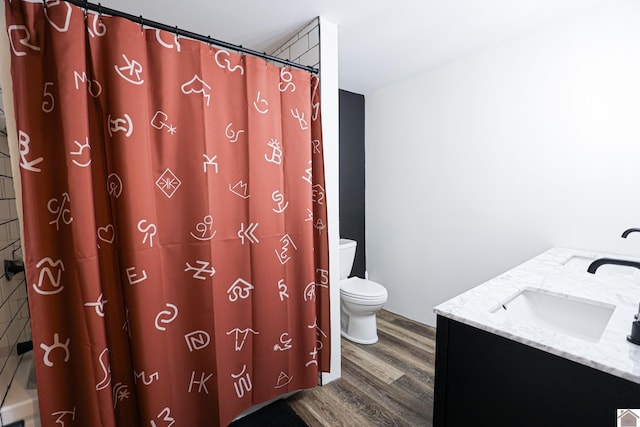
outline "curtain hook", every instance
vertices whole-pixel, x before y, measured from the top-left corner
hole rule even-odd
[[[178,40],[179,36],[178,31],[178,27],[176,24],[175,28],[175,32],[176,40]]]
[[[140,27],[141,29],[141,33],[145,32],[144,31],[144,19],[142,15],[140,15],[139,20]]]
[[[211,53],[213,49],[213,46],[212,41],[210,35],[210,33],[207,37],[208,42],[207,43],[209,44],[210,52]]]
[[[101,24],[102,22],[102,8],[101,3],[98,3],[98,18],[100,22]]]
[[[43,0],[43,5],[45,10],[47,10],[47,0]]]

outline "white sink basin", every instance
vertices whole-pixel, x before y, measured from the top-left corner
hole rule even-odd
[[[583,299],[577,299],[569,296],[531,288],[525,288],[514,296],[498,305],[490,312],[506,320],[528,325],[532,325],[553,330],[560,333],[589,342],[595,342],[599,341],[612,314],[615,309],[614,305],[601,303]]]

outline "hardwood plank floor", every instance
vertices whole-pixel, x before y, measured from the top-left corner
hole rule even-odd
[[[287,399],[290,405],[306,423],[313,427],[320,426],[352,426],[356,427],[371,426],[432,426],[434,368],[435,364],[435,329],[381,309],[377,317],[379,341],[372,345],[360,345],[342,338],[342,378],[324,386],[300,392]]]

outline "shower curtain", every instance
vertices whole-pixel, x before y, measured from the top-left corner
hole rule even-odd
[[[114,17],[99,15],[57,0],[38,3],[5,0],[24,205],[24,244],[42,425],[117,426],[193,426],[226,425],[244,409],[289,391],[316,386],[319,372],[330,369],[328,247],[318,79],[304,71],[285,68]]]

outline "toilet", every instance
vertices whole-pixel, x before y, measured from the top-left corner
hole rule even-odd
[[[385,287],[375,282],[357,277],[349,278],[355,257],[357,242],[349,239],[340,239],[340,288],[341,310],[341,335],[351,341],[361,344],[372,344],[378,341],[376,318],[376,313],[387,303],[388,294]]]

